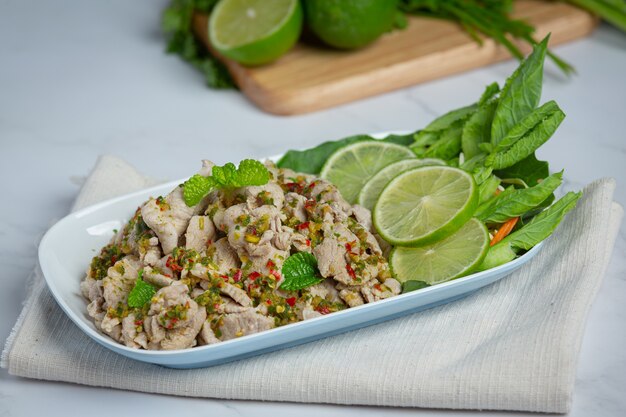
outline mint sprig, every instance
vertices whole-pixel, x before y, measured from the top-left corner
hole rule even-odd
[[[148,283],[142,280],[143,269],[139,271],[137,280],[134,287],[129,294],[127,303],[129,307],[136,308],[142,308],[145,304],[149,303],[153,296],[155,295],[156,291],[155,287]]]
[[[222,189],[235,188],[247,186],[257,186],[267,184],[270,177],[269,171],[262,163],[256,160],[247,159],[241,161],[238,168],[232,163],[228,163],[223,166],[213,166],[211,177],[205,177],[198,174],[193,176],[183,184],[184,189],[183,194],[185,204],[190,207],[197,205],[208,193],[217,189]]]
[[[285,279],[280,288],[287,291],[295,291],[303,289],[321,282],[324,278],[320,274],[317,265],[317,260],[312,254],[305,252],[298,252],[286,259],[281,270],[282,274]]]

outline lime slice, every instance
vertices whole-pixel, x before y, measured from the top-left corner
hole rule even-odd
[[[391,244],[399,246],[419,246],[435,242],[452,234],[458,230],[473,216],[478,204],[478,189],[472,175],[460,169],[446,166],[428,166],[408,170],[392,179],[382,191],[373,211],[373,223],[380,235]]]
[[[213,47],[223,55],[246,65],[259,65],[271,62],[278,58],[293,46],[299,37],[302,28],[303,14],[299,0],[221,0],[213,10],[209,22],[209,38]]]
[[[423,166],[438,165],[446,165],[443,160],[431,158],[423,159],[408,159],[399,161],[391,164],[382,169],[371,178],[363,187],[359,194],[358,200],[358,204],[371,210],[373,209],[374,205],[385,186],[397,175],[409,169]]]
[[[355,203],[360,192],[365,183],[384,167],[396,161],[415,157],[412,151],[407,147],[391,143],[369,140],[359,142],[340,148],[331,155],[321,169],[320,176],[336,185],[344,198],[351,204]]]
[[[459,230],[450,236],[432,244],[417,248],[398,247],[393,250],[390,256],[390,265],[397,279],[402,282],[413,280],[427,282],[430,286],[466,275],[472,272],[481,264],[489,249],[489,237],[487,229],[483,223],[473,217]]]

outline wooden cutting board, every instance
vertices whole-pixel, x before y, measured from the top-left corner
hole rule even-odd
[[[254,68],[247,68],[231,60],[221,57],[242,92],[261,109],[274,114],[289,115],[315,111],[483,66],[510,58],[508,51],[488,38],[481,47],[454,23],[442,20],[410,16],[407,29],[393,31],[366,48],[354,51],[340,51],[310,43],[300,42],[288,53],[273,64]],[[572,6],[558,2],[535,0],[519,0],[514,15],[531,23],[537,28],[536,38],[541,39],[551,31],[550,45],[554,46],[588,35],[597,24],[597,19],[590,14]],[[195,14],[193,24],[195,32],[210,49],[207,37],[207,15]],[[525,45],[520,44],[525,53],[530,49]]]

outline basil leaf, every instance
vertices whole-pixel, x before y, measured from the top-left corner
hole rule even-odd
[[[525,117],[517,124],[511,128],[507,134],[498,144],[494,146],[492,152],[494,153],[501,152],[508,149],[540,124],[553,115],[561,110],[555,101],[549,101],[540,107],[534,110]]]
[[[462,136],[462,150],[465,158],[470,159],[482,153],[482,152],[478,144],[490,141],[491,127],[492,122],[496,107],[498,102],[494,101],[481,106],[475,113],[473,113],[463,127]]]
[[[298,252],[286,259],[281,270],[284,280],[280,288],[287,291],[295,291],[303,289],[321,282],[324,278],[320,276],[317,266],[317,260],[312,254],[305,252]]]
[[[486,202],[490,200],[495,197],[496,190],[500,184],[500,180],[496,176],[492,175],[489,178],[479,185],[479,203],[481,204]]]
[[[493,153],[487,157],[485,164],[492,167],[496,170],[510,167],[515,164],[534,153],[534,151],[549,139],[554,133],[566,115],[559,109],[548,116],[528,131],[507,149],[499,152]]]
[[[513,165],[504,169],[495,171],[495,175],[501,178],[518,178],[522,180],[531,187],[537,184],[539,180],[545,179],[549,174],[549,165],[547,162],[538,160],[534,153]]]
[[[486,87],[485,90],[482,95],[478,102],[479,107],[485,104],[486,104],[500,92],[500,88],[497,82],[494,82]]]
[[[422,281],[414,280],[409,280],[402,283],[402,293],[406,293],[418,290],[430,286],[428,283]]]
[[[423,153],[423,158],[436,158],[446,160],[450,160],[458,156],[461,150],[462,123],[457,122],[442,132],[438,140]]]
[[[438,117],[425,127],[423,131],[428,132],[433,132],[440,131],[446,129],[450,127],[457,122],[467,119],[479,106],[475,103],[474,104],[456,109],[444,114],[444,115]]]
[[[318,174],[329,156],[338,149],[352,143],[367,140],[377,140],[368,135],[356,135],[333,141],[327,141],[313,148],[302,150],[288,150],[277,163],[278,168],[288,168],[298,172],[313,174]],[[408,146],[414,141],[414,132],[406,135],[390,135],[380,140],[382,141]]]
[[[532,53],[527,57],[507,80],[500,95],[500,99],[494,115],[491,131],[491,141],[495,146],[504,138],[511,128],[518,123],[538,105],[541,96],[543,72],[543,67],[549,35],[545,39],[535,46]]]
[[[506,192],[502,193],[497,197],[479,206],[474,216],[484,222],[495,223],[502,223],[512,218],[520,216],[538,206],[551,196],[554,191],[559,187],[562,182],[563,171],[550,176],[540,183],[530,188],[521,189],[509,188]]]
[[[479,269],[483,270],[492,268],[513,260],[517,255],[520,250],[529,250],[550,235],[556,228],[567,213],[575,207],[577,202],[582,195],[582,192],[575,193],[570,191],[563,197],[551,206],[534,217],[528,223],[518,230],[514,232],[492,247],[491,247]]]

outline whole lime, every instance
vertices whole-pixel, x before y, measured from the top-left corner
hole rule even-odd
[[[304,0],[305,18],[310,28],[322,41],[331,46],[343,49],[352,49],[364,46],[374,41],[384,33],[392,28],[397,10],[397,0]]]

